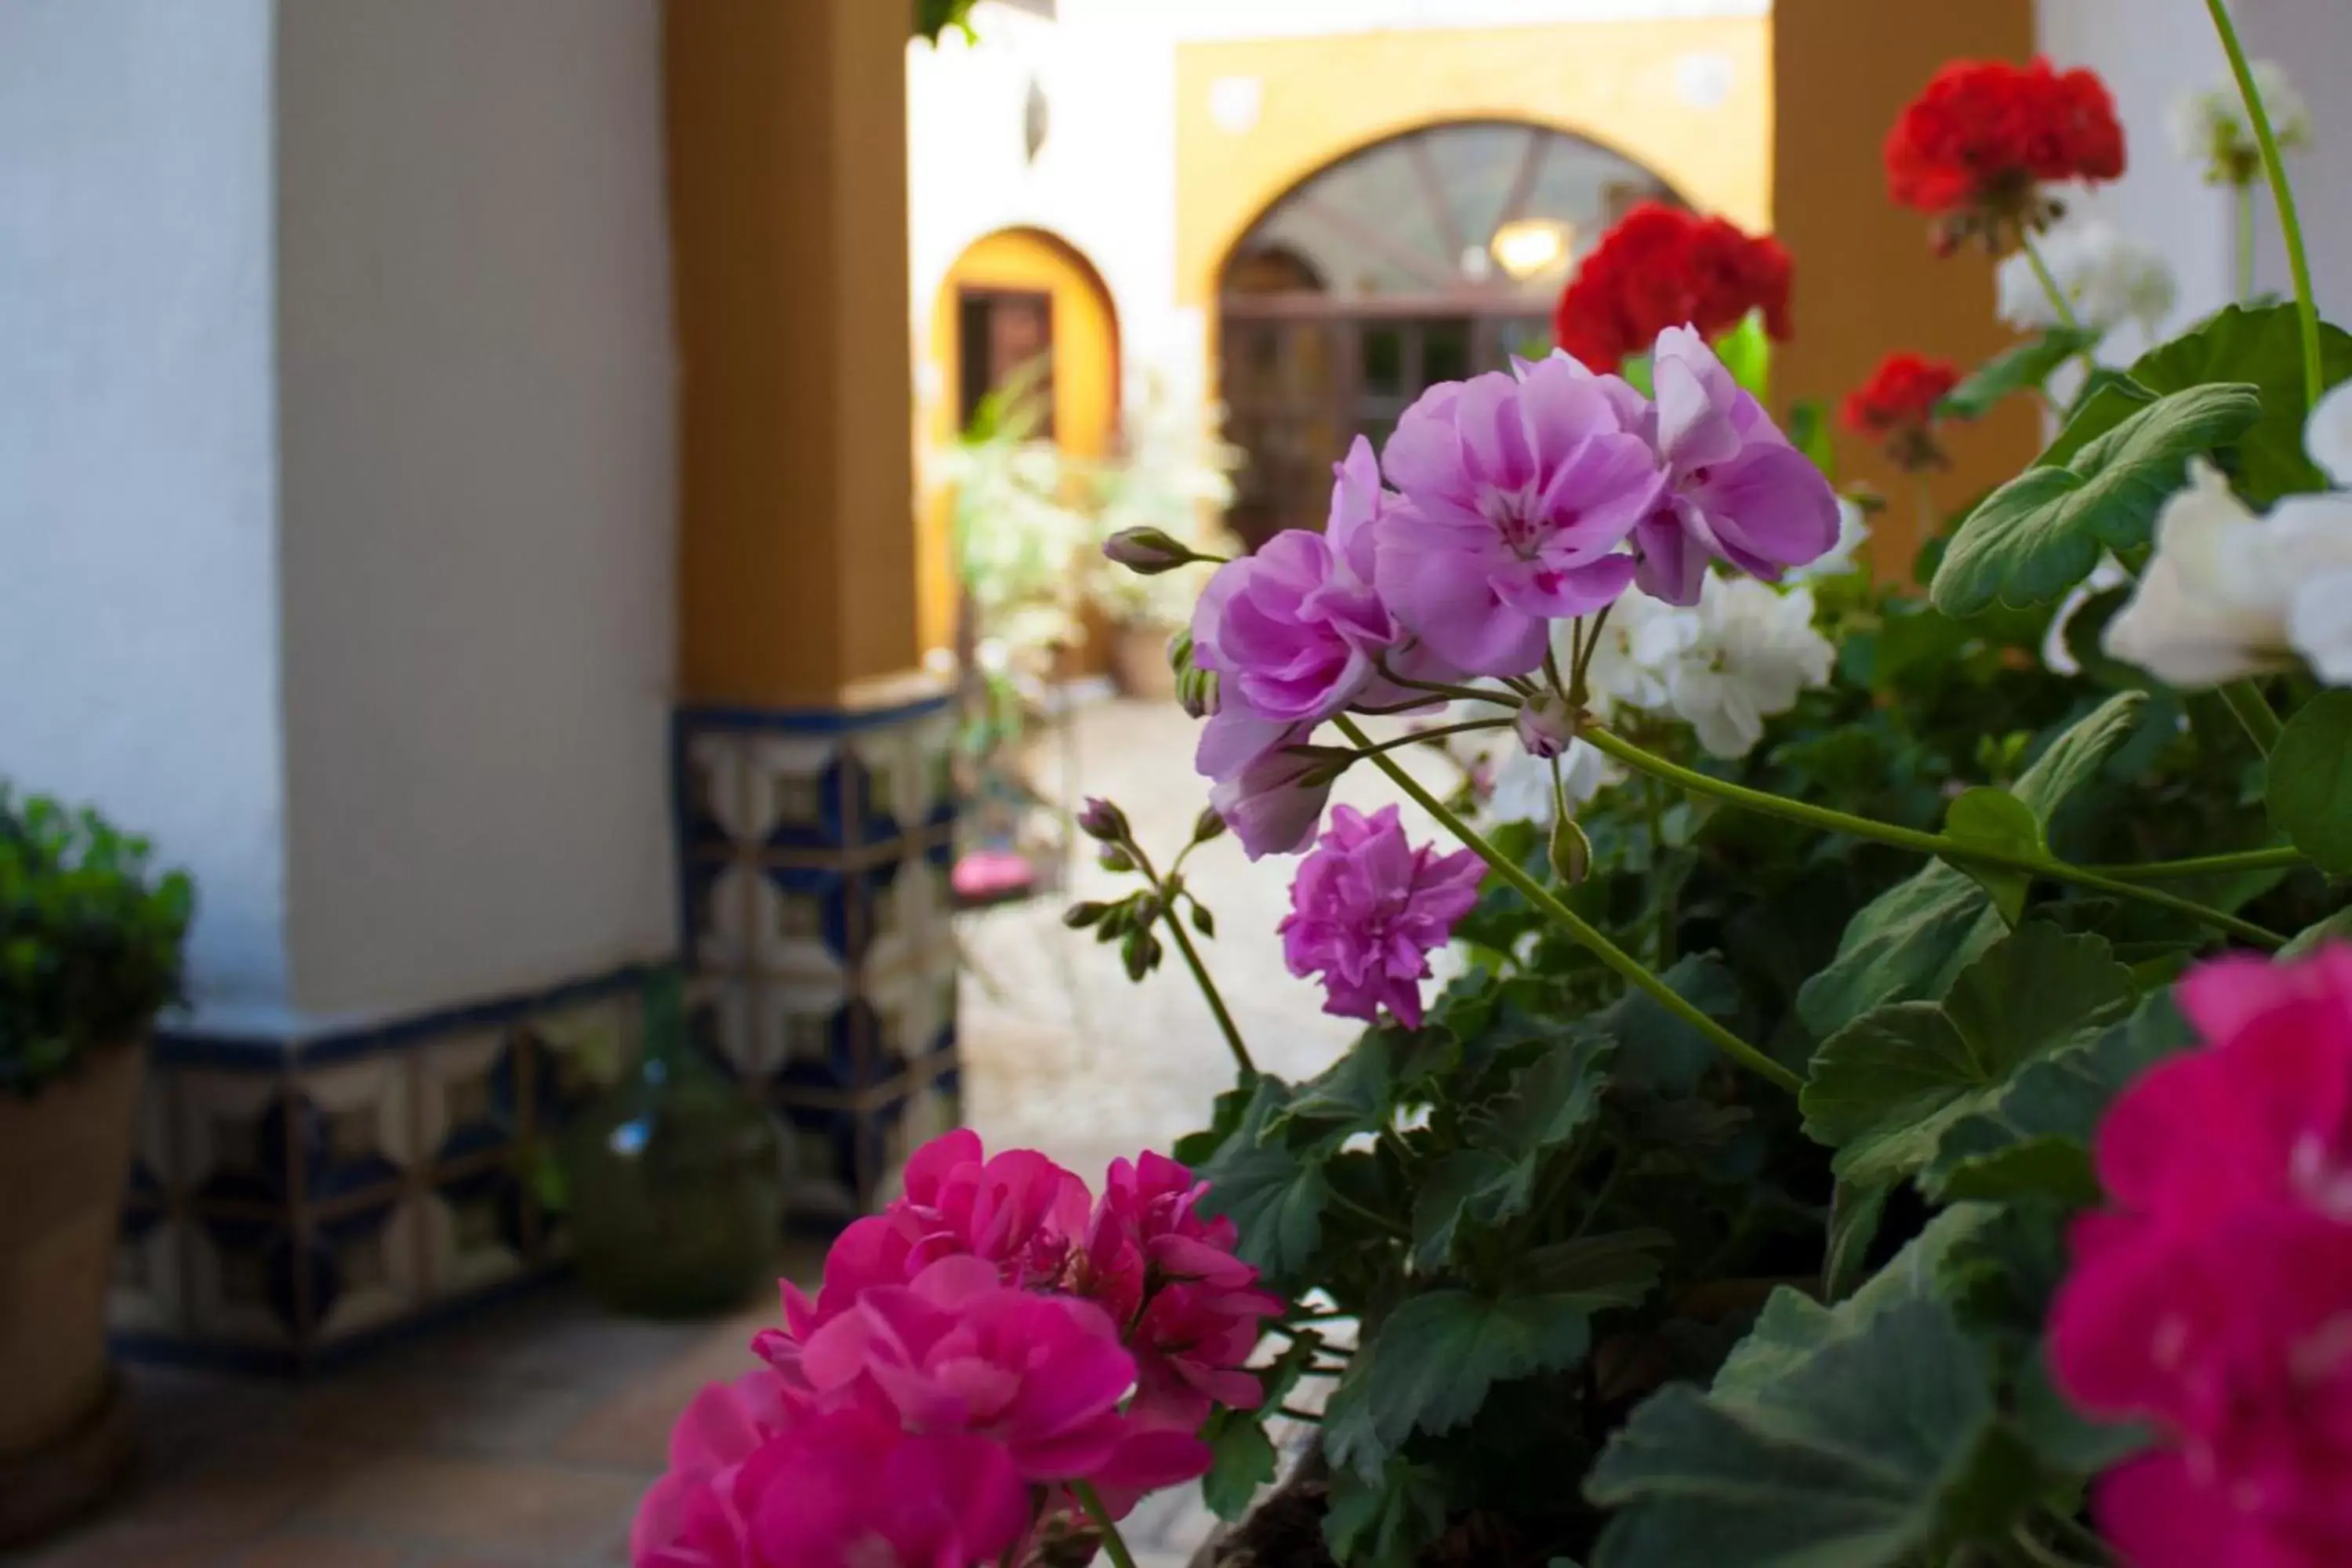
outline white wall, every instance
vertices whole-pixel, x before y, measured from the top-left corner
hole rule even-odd
[[[2338,323],[2352,321],[2352,176],[2347,176],[2347,158],[2352,158],[2352,100],[2341,89],[2352,74],[2352,0],[2235,0],[2249,52],[2281,62],[2311,104],[2316,128],[2315,149],[2290,161],[2321,309]],[[2258,286],[2284,296],[2293,289],[2283,244],[2266,208],[2257,270]]]
[[[1205,342],[1200,314],[1176,308],[1175,48],[1165,26],[1119,15],[1115,5],[1087,9],[1070,5],[1058,24],[1000,6],[985,6],[974,23],[981,40],[975,47],[951,36],[936,48],[918,41],[909,51],[909,153],[912,305],[919,359],[947,270],[971,242],[1009,226],[1034,226],[1059,236],[1091,260],[1114,299],[1130,397],[1146,374],[1169,374],[1180,393],[1200,390]],[[1027,158],[1024,126],[1028,84],[1034,79],[1050,103],[1050,133],[1034,164]],[[950,389],[924,385],[925,397],[950,395]]]
[[[283,989],[284,884],[271,393],[270,0],[7,0],[0,5],[0,773],[24,787],[93,801],[197,876],[202,901],[191,953],[199,984],[215,995],[273,998]]]
[[[2229,73],[2205,6],[2184,0],[2041,0],[2041,28],[2044,49],[2063,64],[2088,64],[2102,72],[2116,94],[2129,143],[2130,165],[2125,179],[2094,197],[2092,205],[2117,226],[2161,245],[2171,256],[2183,281],[2180,305],[2168,327],[2176,331],[2230,300],[2233,292],[2233,221],[2227,195],[2202,183],[2201,173],[2175,155],[2167,123],[2172,103],[2185,90],[2226,85]],[[2352,116],[2334,89],[2352,73],[2352,4],[2346,0],[2232,0],[2249,53],[2279,60],[2313,104],[2319,146],[2290,161],[2325,309],[2339,319],[2352,311],[2352,184],[2338,173],[2352,139]],[[2258,207],[2262,234],[2257,287],[2285,296],[2292,289],[2266,186]],[[2126,359],[2138,344],[2119,336],[2107,357]]]
[[[293,1001],[309,1011],[446,1004],[658,953],[672,941],[664,742],[673,657],[674,379],[666,245],[657,0],[291,0],[281,7],[278,77],[284,552]]]

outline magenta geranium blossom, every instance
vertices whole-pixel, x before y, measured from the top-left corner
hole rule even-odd
[[[814,1420],[766,1447],[746,1466],[737,1484],[740,1496],[751,1501],[749,1532],[758,1553],[743,1568],[962,1568],[995,1561],[1021,1542],[1033,1519],[1030,1492],[1000,1447],[968,1433],[912,1433],[866,1410],[848,1408]]]
[[[1588,615],[1614,601],[1633,579],[1636,562],[1622,546],[1659,500],[1665,483],[1657,455],[1627,416],[1640,406],[1639,395],[1558,354],[1542,362],[1429,389],[1402,416],[1382,456],[1383,469],[1401,497],[1377,521],[1378,581],[1399,620],[1438,656],[1465,672],[1513,677],[1538,668],[1549,645],[1548,621]]]
[[[1237,726],[1204,733],[1197,761],[1201,771],[1214,779],[1209,801],[1253,860],[1273,854],[1296,854],[1310,845],[1337,777],[1337,763],[1345,753],[1311,745],[1312,725],[1266,726],[1266,739]]]
[[[1045,1534],[1082,1528],[1074,1489],[1085,1482],[1117,1518],[1151,1492],[1203,1476],[1213,1458],[1200,1429],[1218,1405],[1247,1409],[1262,1397],[1257,1377],[1244,1370],[1264,1321],[1284,1310],[1233,1253],[1234,1226],[1198,1213],[1203,1188],[1182,1165],[1156,1155],[1114,1163],[1099,1206],[1077,1178],[1033,1150],[988,1156],[976,1136],[961,1131],[933,1141],[909,1161],[900,1198],[837,1237],[815,1298],[784,1286],[784,1326],[760,1333],[752,1349],[769,1365],[698,1397],[674,1429],[669,1472],[646,1494],[631,1537],[635,1568],[964,1568],[1026,1554]]]
[[[2112,1207],[2077,1222],[2074,1268],[2052,1309],[2050,1353],[2062,1387],[2089,1411],[2154,1426],[2162,1446],[2101,1479],[2095,1500],[2102,1524],[2133,1568],[2323,1568],[2352,1556],[2352,948],[2335,946],[2294,964],[2233,958],[2201,967],[2181,984],[2179,1000],[2209,1047],[2158,1065],[2118,1098],[2100,1127],[2095,1154]]]
[[[1327,1013],[1374,1021],[1383,1007],[1408,1027],[1418,1027],[1422,1020],[1421,982],[1430,974],[1429,954],[1448,942],[1453,926],[1476,904],[1484,865],[1467,849],[1442,858],[1431,846],[1413,847],[1405,838],[1397,807],[1391,805],[1369,817],[1345,805],[1334,809],[1329,830],[1301,865],[1292,889],[1293,910],[1279,925],[1289,970],[1301,977],[1320,974],[1327,992]]]
[[[1660,336],[1652,364],[1656,400],[1651,435],[1669,480],[1634,531],[1641,561],[1636,581],[1645,593],[1675,605],[1696,605],[1710,558],[1719,558],[1757,577],[1776,581],[1785,569],[1818,559],[1835,545],[1840,533],[1835,490],[1813,462],[1790,446],[1756,398],[1741,388],[1701,335],[1686,327],[1669,329]]]

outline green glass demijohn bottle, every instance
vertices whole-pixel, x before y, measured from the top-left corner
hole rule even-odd
[[[635,1066],[565,1130],[560,1148],[570,1205],[576,1268],[592,1294],[615,1310],[661,1318],[716,1313],[740,1306],[777,1278],[782,1202],[782,1142],[768,1110],[706,1060],[689,1037],[682,979],[666,970],[647,986],[643,1047]]]

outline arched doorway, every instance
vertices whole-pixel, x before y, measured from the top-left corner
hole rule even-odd
[[[929,398],[925,439],[943,447],[968,427],[981,401],[1014,373],[1036,363],[1046,409],[1043,430],[1074,459],[1099,458],[1110,452],[1118,435],[1121,378],[1119,330],[1112,296],[1091,261],[1066,241],[1042,230],[1017,227],[987,235],[967,247],[947,272],[935,297],[927,347]],[[951,647],[957,624],[959,592],[950,554],[947,498],[934,494],[925,508],[920,604],[926,647]]]
[[[1678,200],[1661,178],[1613,151],[1546,125],[1483,120],[1431,125],[1368,146],[1315,173],[1269,206],[1231,250],[1219,282],[1220,379],[1230,438],[1248,455],[1229,520],[1252,547],[1285,528],[1320,528],[1328,506],[1331,464],[1358,433],[1381,443],[1403,410],[1430,384],[1505,367],[1512,354],[1547,350],[1553,303],[1578,258],[1627,209],[1643,199]]]

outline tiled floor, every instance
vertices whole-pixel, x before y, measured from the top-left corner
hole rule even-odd
[[[128,1369],[147,1456],[137,1477],[90,1521],[37,1553],[0,1558],[6,1568],[541,1568],[625,1563],[626,1530],[637,1499],[659,1470],[673,1415],[700,1386],[746,1367],[750,1335],[774,1315],[768,1300],[725,1322],[665,1326],[607,1318],[568,1285],[554,1285],[304,1385],[143,1366]],[[962,934],[977,976],[966,979],[964,1036],[971,1118],[992,1146],[1036,1145],[1097,1182],[1105,1162],[1188,1131],[1232,1075],[1226,1054],[1186,975],[1174,964],[1133,988],[1110,955],[1059,925],[1058,908],[1037,905],[973,918]],[[1192,878],[1216,908],[1222,937],[1206,956],[1262,1066],[1288,1074],[1318,1071],[1351,1037],[1353,1026],[1319,1016],[1317,993],[1285,973],[1271,931],[1286,905],[1288,862],[1247,863],[1229,838],[1195,856]],[[1085,787],[1120,800],[1154,853],[1181,845],[1204,797],[1188,765],[1192,727],[1172,710],[1113,706],[1083,713],[1076,739]],[[1145,1568],[1181,1568],[1209,1523],[1195,1496],[1175,1495],[1150,1503],[1128,1527]],[[1367,805],[1385,801],[1376,779],[1350,776],[1341,795]],[[1090,865],[1079,870],[1077,897],[1124,888]],[[814,1272],[814,1252],[784,1259],[796,1279]]]

